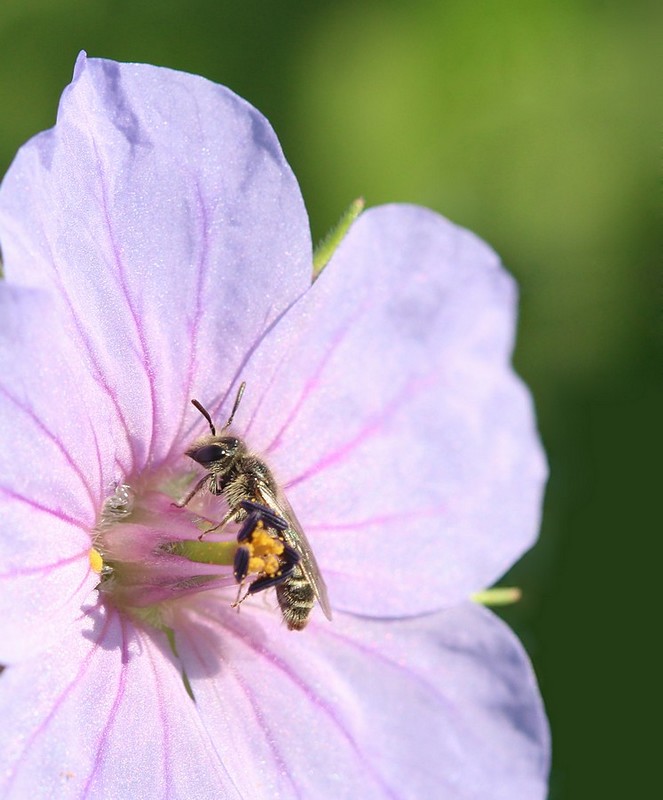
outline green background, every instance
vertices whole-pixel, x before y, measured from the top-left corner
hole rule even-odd
[[[660,66],[656,52],[663,28],[663,5],[658,2],[503,0],[485,2],[416,0],[411,2],[160,0],[0,0],[0,173],[4,173],[17,147],[31,135],[53,124],[60,91],[69,81],[77,53],[158,64],[197,73],[227,85],[261,109],[272,122],[301,185],[308,206],[314,238],[319,239],[352,199],[362,194],[370,205],[397,200],[426,204],[481,235],[496,248],[521,285],[521,318],[516,363],[535,395],[552,472],[541,540],[503,582],[523,587],[524,600],[503,612],[532,654],[555,738],[551,798],[646,797],[660,781],[654,740],[645,722],[656,723],[648,681],[657,665],[649,642],[659,638],[660,622],[644,622],[653,604],[661,523],[654,506],[658,411],[661,407],[660,248]]]

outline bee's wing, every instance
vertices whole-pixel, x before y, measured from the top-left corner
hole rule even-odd
[[[263,503],[285,519],[289,524],[289,528],[283,532],[283,536],[286,541],[301,556],[299,566],[310,583],[317,599],[327,619],[332,620],[332,613],[326,586],[311,547],[300,523],[288,500],[283,492],[279,492],[278,496],[274,495],[267,486],[261,485],[259,491]]]

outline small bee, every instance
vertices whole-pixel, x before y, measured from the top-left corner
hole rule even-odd
[[[205,488],[214,495],[222,495],[230,508],[219,524],[200,535],[219,529],[231,522],[245,522],[238,534],[239,545],[234,566],[235,577],[241,585],[248,574],[248,545],[252,544],[257,530],[272,531],[272,537],[283,542],[277,569],[265,572],[250,584],[247,594],[252,594],[275,585],[278,603],[289,630],[301,630],[306,626],[309,615],[317,599],[326,617],[331,620],[331,611],[326,586],[309,543],[297,518],[285,495],[276,482],[269,468],[260,457],[251,453],[243,440],[237,437],[218,435],[209,413],[196,399],[192,403],[208,422],[211,434],[196,440],[184,453],[206,469],[207,473],[197,482],[185,498],[175,505],[185,507],[197,493]],[[231,425],[245,389],[245,383],[241,383],[229,419],[221,430],[220,435]]]

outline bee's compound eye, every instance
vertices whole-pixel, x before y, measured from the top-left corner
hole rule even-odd
[[[204,445],[190,453],[191,458],[201,464],[209,464],[221,460],[229,454],[226,449],[220,445],[216,444],[212,444],[210,445]]]

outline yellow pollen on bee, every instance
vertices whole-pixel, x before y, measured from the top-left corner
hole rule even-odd
[[[248,568],[248,573],[258,573],[270,576],[277,575],[280,571],[281,567],[279,559],[274,554],[270,554],[262,558],[250,557]]]
[[[252,555],[260,556],[272,553],[279,555],[283,554],[284,546],[282,541],[269,534],[261,521],[252,534],[250,545],[252,549]]]
[[[250,555],[248,566],[248,573],[260,573],[271,576],[278,574],[281,568],[280,556],[284,553],[284,545],[282,541],[269,533],[260,520],[251,536],[251,540],[247,544]]]
[[[279,560],[277,556],[273,554],[270,554],[265,557],[264,562],[263,571],[266,575],[273,576],[279,574],[281,569],[281,565]]]
[[[103,558],[99,552],[99,551],[92,547],[89,552],[89,561],[91,569],[98,574],[101,574],[104,565]]]

